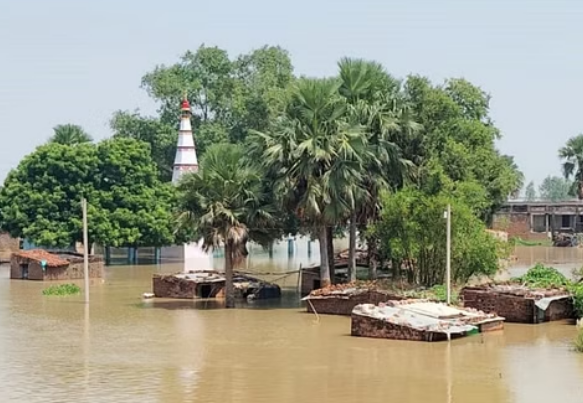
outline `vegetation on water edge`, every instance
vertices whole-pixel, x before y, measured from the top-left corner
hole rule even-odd
[[[74,284],[61,284],[59,285],[54,285],[43,290],[43,295],[52,296],[58,296],[75,295],[80,293],[81,291],[80,287]]]
[[[531,241],[525,240],[519,237],[513,237],[509,239],[509,244],[516,246],[552,246],[552,241],[550,240],[543,240]]]
[[[516,282],[519,282],[532,289],[541,288],[563,288],[570,292],[572,296],[576,316],[580,318],[583,317],[583,284],[579,281],[571,281],[556,269],[552,267],[538,263],[528,271],[526,274],[512,280]]]
[[[538,262],[535,266],[528,270],[526,274],[516,279],[530,288],[559,288],[568,286],[570,282],[565,276],[556,269],[552,267],[546,266]]]

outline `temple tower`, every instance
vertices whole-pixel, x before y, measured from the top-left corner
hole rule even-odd
[[[175,160],[173,168],[172,183],[176,184],[184,173],[189,172],[198,172],[198,163],[192,130],[191,121],[191,110],[190,106],[185,93],[185,95],[181,104],[181,115]]]
[[[182,176],[188,172],[198,172],[198,163],[192,129],[191,122],[191,110],[190,105],[185,94],[181,104],[181,114],[176,154],[173,168],[172,183],[177,184]],[[163,260],[179,261],[183,261],[183,272],[194,270],[213,270],[213,258],[212,254],[206,253],[203,247],[203,241],[202,239],[197,242],[193,242],[162,248],[161,255]]]

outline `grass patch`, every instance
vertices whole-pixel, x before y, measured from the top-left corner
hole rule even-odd
[[[521,283],[531,289],[551,289],[553,288],[564,289],[571,293],[573,300],[574,309],[577,317],[583,317],[583,282],[579,281],[571,281],[557,270],[552,267],[545,266],[539,263],[534,266],[525,275],[511,280],[513,282]],[[583,336],[580,335],[582,343],[583,348]]]
[[[427,289],[414,290],[404,293],[405,296],[412,298],[425,299],[442,302],[447,302],[447,287],[444,285],[436,285],[432,287]],[[452,284],[451,295],[451,305],[457,305],[461,302],[459,296],[459,287],[453,286]]]
[[[80,287],[74,284],[62,284],[60,285],[54,285],[43,290],[43,295],[52,296],[58,296],[75,295],[80,293],[81,291]]]
[[[553,244],[552,240],[547,239],[534,241],[523,240],[522,238],[518,237],[511,237],[508,243],[514,246],[527,246],[531,247],[538,246],[544,246],[548,247],[553,245]]]

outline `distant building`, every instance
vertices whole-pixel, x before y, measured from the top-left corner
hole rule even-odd
[[[10,262],[11,266],[10,279],[36,280],[71,280],[84,278],[84,260],[82,254],[71,252],[50,252],[40,249],[34,250],[23,250],[12,254]],[[96,256],[89,256],[89,278],[103,278],[104,263],[103,258]]]
[[[495,214],[493,220],[492,229],[497,230],[506,231],[509,237],[519,237],[526,240],[539,240],[548,238],[552,232],[580,233],[583,232],[583,201],[577,200],[566,202],[546,202],[538,201],[534,202],[518,201],[506,202]]]

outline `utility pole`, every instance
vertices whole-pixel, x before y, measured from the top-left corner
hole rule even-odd
[[[89,267],[88,248],[89,250],[88,241],[87,216],[87,201],[84,197],[82,200],[83,230],[83,235],[84,257],[84,291],[85,303],[89,304]]]
[[[447,219],[446,232],[446,278],[447,300],[448,306],[451,302],[451,204],[447,204],[447,209],[444,215]]]

